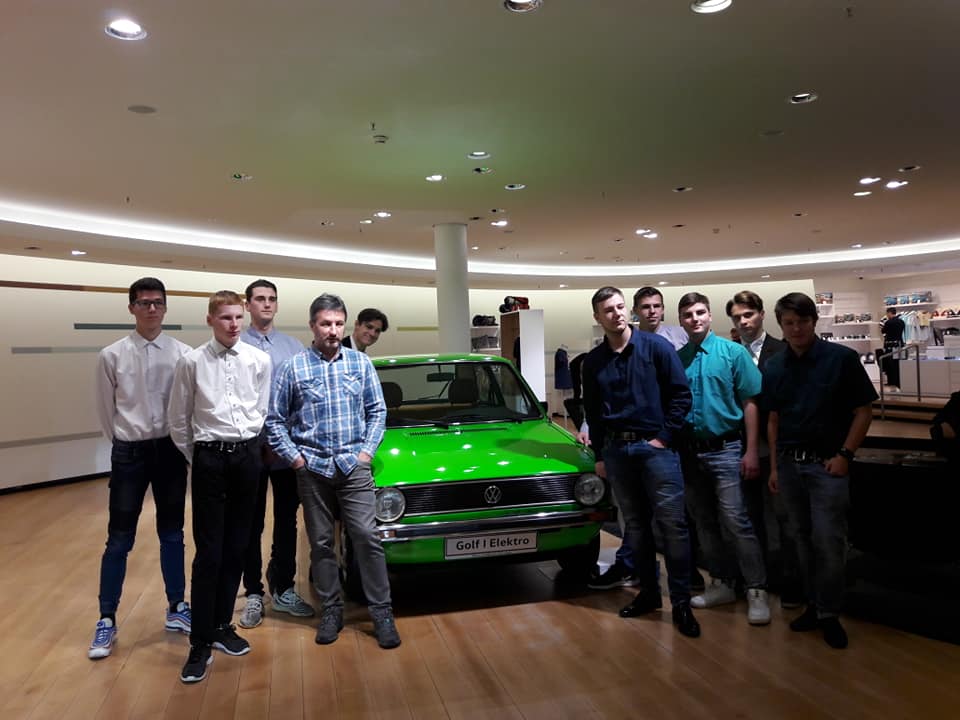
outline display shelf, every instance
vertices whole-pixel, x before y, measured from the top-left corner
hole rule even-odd
[[[830,308],[834,307],[834,303],[817,303],[816,306],[818,308],[818,312],[820,308]]]
[[[930,318],[930,322],[951,322],[956,324],[960,324],[960,316],[946,317],[939,316]]]
[[[931,301],[926,302],[912,303],[902,304],[888,305],[884,305],[884,309],[897,308],[907,308],[928,307],[935,306],[941,303],[938,302]]]
[[[872,343],[874,339],[870,338],[831,338],[826,340],[829,342],[840,343],[842,344],[847,343]]]
[[[833,327],[854,326],[860,326],[871,325],[876,323],[879,324],[878,321],[847,321],[840,323],[833,323]]]

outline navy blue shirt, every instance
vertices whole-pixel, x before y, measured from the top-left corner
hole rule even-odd
[[[659,439],[664,445],[670,446],[674,434],[681,429],[692,404],[692,396],[682,364],[672,344],[666,339],[648,332],[632,330],[630,340],[622,352],[613,352],[606,340],[589,352],[582,365],[584,406],[592,447],[598,461],[602,459],[603,443],[608,432],[631,431]]]
[[[817,339],[808,351],[799,356],[789,347],[767,361],[764,369],[761,401],[763,409],[778,412],[778,449],[797,448],[816,450],[825,456],[831,456],[842,447],[851,426],[855,409],[873,402],[878,396],[856,352],[840,344]]]

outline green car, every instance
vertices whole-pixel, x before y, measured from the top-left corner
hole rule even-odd
[[[595,474],[593,453],[575,441],[569,432],[552,422],[511,362],[497,356],[452,354],[446,355],[377,358],[373,361],[381,380],[387,411],[385,436],[374,458],[377,529],[391,570],[406,566],[497,558],[513,561],[556,559],[567,574],[585,579],[596,567],[602,522],[616,518],[606,481]],[[347,571],[348,587],[356,582],[356,573]]]

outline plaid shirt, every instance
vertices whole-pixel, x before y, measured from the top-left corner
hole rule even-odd
[[[279,456],[291,464],[302,454],[310,471],[332,478],[337,470],[348,475],[358,464],[357,456],[361,451],[373,456],[384,435],[386,409],[378,376],[370,360],[364,353],[343,347],[333,360],[328,360],[311,346],[291,358],[281,369],[277,376],[266,423],[269,443]]]

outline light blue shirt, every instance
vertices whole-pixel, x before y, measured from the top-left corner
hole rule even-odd
[[[266,334],[261,333],[252,326],[248,326],[242,334],[240,340],[268,354],[272,362],[271,399],[275,392],[276,378],[283,364],[296,354],[303,351],[304,347],[300,341],[273,328]],[[290,465],[275,458],[269,464],[269,469],[277,469],[286,468]],[[264,425],[263,434],[266,435],[266,426]]]
[[[720,437],[741,430],[743,422],[743,403],[761,393],[762,375],[754,364],[749,352],[742,345],[717,336],[711,330],[699,346],[690,342],[678,351],[693,397],[693,404],[686,417],[686,422],[692,425],[695,437],[700,438]]]
[[[276,453],[290,465],[302,454],[309,469],[326,477],[333,477],[337,469],[348,475],[358,464],[357,454],[364,452],[372,457],[383,438],[385,428],[386,408],[379,379],[371,361],[364,353],[341,347],[339,352],[331,361],[311,347],[289,359],[278,373],[266,423],[269,443]]]
[[[659,335],[669,341],[673,346],[678,351],[688,343],[689,339],[687,333],[681,326],[661,324],[658,327],[655,334]]]

